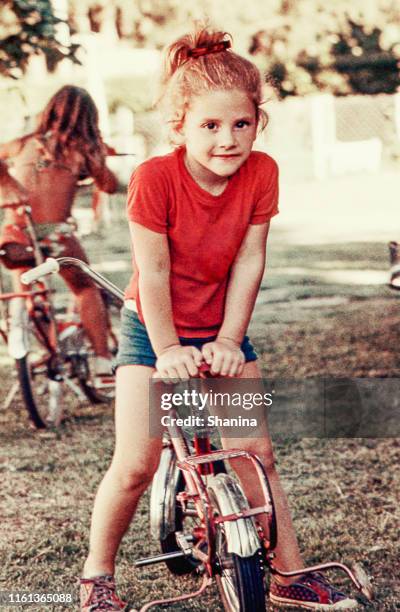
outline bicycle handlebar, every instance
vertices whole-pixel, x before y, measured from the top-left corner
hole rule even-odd
[[[52,272],[58,272],[62,266],[70,266],[77,267],[90,277],[96,284],[110,294],[117,298],[122,303],[124,299],[124,293],[117,286],[94,270],[86,263],[76,258],[68,257],[53,258],[49,257],[45,262],[29,270],[21,275],[22,283],[29,284]]]
[[[48,257],[45,262],[25,272],[21,276],[21,281],[25,284],[30,284],[44,276],[51,273],[58,272],[60,268],[59,262],[54,258]]]

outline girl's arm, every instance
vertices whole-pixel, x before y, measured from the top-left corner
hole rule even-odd
[[[135,222],[130,222],[131,239],[134,246],[133,253],[136,265],[139,271],[139,291],[145,324],[153,349],[158,357],[156,367],[161,376],[171,378],[180,378],[184,379],[197,374],[197,368],[202,361],[202,353],[193,347],[181,347],[173,321],[170,288],[170,259],[167,235],[150,230]]]
[[[103,142],[100,150],[97,150],[95,154],[87,158],[86,159],[87,168],[91,177],[93,178],[95,183],[99,190],[110,194],[115,193],[118,187],[118,181],[116,175],[107,167],[105,158],[108,148]]]
[[[9,174],[7,165],[0,159],[0,207],[9,204],[21,204],[26,202],[28,198],[27,192],[21,184]]]
[[[20,138],[15,139],[6,143],[0,144],[0,159],[6,159],[11,158],[17,156],[20,152],[22,148],[24,143],[31,135],[27,135],[27,136]]]
[[[104,164],[93,172],[93,178],[97,187],[102,191],[111,194],[116,192],[118,187],[118,182],[117,178],[113,172]]]
[[[249,324],[265,268],[266,254],[266,245],[269,228],[269,222],[264,224],[250,225],[244,238],[231,270],[226,297],[223,323],[219,331],[216,341],[205,345],[202,352],[207,363],[212,364],[212,372],[232,376],[240,373],[243,367],[243,355],[239,349]]]

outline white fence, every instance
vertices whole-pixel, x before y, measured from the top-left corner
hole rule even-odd
[[[400,157],[400,95],[352,96],[335,98],[327,93],[303,98],[289,98],[281,102],[272,102],[269,107],[270,122],[265,133],[259,137],[257,145],[275,156],[288,178],[321,178],[359,172],[376,172],[383,167],[391,164]]]
[[[315,178],[363,172],[375,172],[392,164],[400,158],[400,95],[352,96],[336,98],[327,94],[322,94],[303,98],[292,97],[282,101],[275,101],[268,104],[269,123],[266,129],[257,139],[256,148],[266,151],[276,158],[280,165],[282,174],[289,180]],[[144,136],[147,155],[151,155],[162,146],[160,139],[160,121],[154,113],[146,113],[135,118],[136,130]]]

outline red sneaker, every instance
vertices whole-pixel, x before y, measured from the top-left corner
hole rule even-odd
[[[355,599],[351,599],[337,589],[320,573],[315,572],[304,575],[298,581],[289,585],[281,585],[273,578],[271,579],[270,592],[270,600],[274,605],[284,607],[296,607],[313,610],[353,610],[358,608],[358,603]]]
[[[113,575],[106,575],[87,579],[83,578],[80,579],[80,592],[81,612],[108,611],[124,611],[128,610],[128,603],[121,600],[115,593],[115,581]]]

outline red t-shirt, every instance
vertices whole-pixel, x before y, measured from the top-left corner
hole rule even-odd
[[[178,335],[184,337],[205,337],[217,334],[223,320],[225,297],[230,270],[249,225],[265,223],[278,212],[278,168],[276,162],[263,152],[252,152],[247,160],[231,178],[222,194],[215,196],[200,187],[187,170],[184,161],[184,148],[178,148],[172,153],[147,160],[134,171],[128,189],[127,214],[129,220],[140,224],[153,231],[168,234],[171,265],[171,291],[173,318]],[[138,286],[138,269],[133,261],[134,271],[125,293],[126,299],[135,299],[140,319],[143,323]]]

